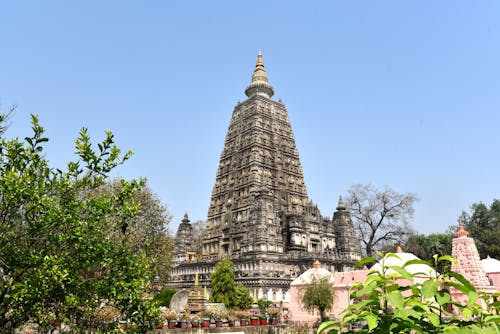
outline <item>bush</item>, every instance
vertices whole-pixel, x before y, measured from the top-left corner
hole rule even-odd
[[[382,267],[380,272],[371,273],[364,283],[358,283],[352,286],[351,298],[354,302],[345,309],[339,322],[328,321],[321,324],[317,330],[318,334],[326,330],[329,334],[340,333],[357,333],[361,334],[392,333],[494,333],[498,333],[499,328],[497,324],[500,320],[500,302],[495,301],[500,297],[500,293],[488,294],[477,291],[468,280],[458,273],[450,271],[440,274],[435,272],[434,276],[422,281],[415,280],[416,275],[411,274],[404,268],[412,264],[426,264],[432,266],[429,262],[421,260],[410,260],[402,266],[385,266],[383,261],[379,262]],[[452,300],[450,291],[455,288],[469,298],[467,303],[463,305]],[[450,256],[434,256],[435,268],[443,261],[457,261]],[[378,262],[373,258],[366,258],[357,263],[357,267],[363,266],[368,263]],[[405,279],[410,283],[405,286],[399,285],[399,279]],[[355,331],[350,329],[357,323],[364,327]],[[385,257],[390,256],[398,257],[397,254],[390,253]]]

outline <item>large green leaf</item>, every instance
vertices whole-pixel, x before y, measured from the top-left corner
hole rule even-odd
[[[436,327],[438,327],[440,324],[440,318],[437,314],[433,313],[429,313],[428,315],[427,313],[427,317],[432,325]]]
[[[327,331],[329,333],[334,333],[334,334],[338,333],[338,330],[335,328],[339,326],[340,325],[336,322],[332,321],[327,321],[321,323],[317,330],[317,334],[321,334],[325,331]]]
[[[436,301],[442,306],[443,306],[451,301],[451,297],[450,293],[446,290],[441,290],[437,292],[435,296],[436,297]]]
[[[454,278],[460,282],[461,283],[462,283],[465,288],[470,291],[474,291],[475,292],[476,290],[472,284],[462,275],[456,272],[449,272],[448,275]],[[465,294],[469,293],[465,291],[464,291]]]
[[[368,325],[368,329],[371,330],[377,327],[378,323],[378,319],[375,315],[371,314],[369,314],[365,316],[365,320],[367,321]]]
[[[393,307],[397,309],[402,309],[404,306],[404,299],[400,291],[396,290],[396,291],[391,292],[387,297],[388,300]]]
[[[440,285],[440,281],[436,280],[427,280],[423,282],[421,291],[424,298],[427,299],[432,297],[436,294],[438,289]]]
[[[371,257],[366,257],[356,262],[355,267],[356,268],[360,268],[368,264],[377,263],[377,260],[375,258]]]
[[[408,272],[405,268],[398,266],[390,266],[389,268],[397,272],[403,277],[411,282],[415,281],[414,280],[413,275]]]

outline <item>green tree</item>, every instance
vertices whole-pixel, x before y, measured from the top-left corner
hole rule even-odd
[[[396,244],[404,244],[409,236],[413,234],[410,222],[413,217],[414,211],[414,204],[418,199],[416,195],[411,193],[407,193],[401,194],[387,187],[383,190],[379,190],[371,185],[356,184],[350,187],[346,200],[349,209],[359,238],[365,255],[370,256],[374,255],[375,251],[387,246],[393,246]]]
[[[224,303],[228,307],[232,307],[233,305],[235,290],[235,277],[233,264],[231,260],[227,259],[218,262],[215,267],[213,272],[210,277],[211,281],[211,294],[209,300],[214,303]]]
[[[237,284],[235,287],[235,291],[234,298],[232,303],[232,307],[237,308],[241,310],[249,309],[252,305],[253,301],[252,297],[250,294],[249,290],[245,286],[241,284]]]
[[[264,314],[267,308],[274,304],[273,303],[272,301],[265,298],[262,298],[257,301],[257,303],[258,307],[262,314]]]
[[[240,284],[235,284],[235,276],[234,267],[232,261],[228,259],[226,259],[217,263],[211,276],[211,289],[210,302],[219,303],[224,303],[229,308],[234,308],[245,309],[250,307],[252,303],[252,298],[247,288]]]
[[[134,199],[139,206],[139,211],[137,215],[130,220],[124,234],[121,230],[116,232],[115,240],[118,242],[125,242],[127,246],[137,254],[143,253],[147,254],[152,266],[161,282],[165,282],[171,269],[174,240],[168,233],[168,229],[171,217],[165,206],[161,204],[160,200],[147,184],[143,184],[140,188],[134,195]],[[122,180],[116,179],[104,184],[97,192],[107,192],[114,195],[119,194],[122,190]]]
[[[485,258],[488,256],[495,258],[500,258],[500,200],[494,199],[489,208],[484,204],[480,202],[472,205],[470,214],[463,212],[462,215],[462,220],[465,228],[469,233],[469,237],[473,238],[477,247],[481,258]],[[454,231],[456,231],[456,227],[454,227]]]
[[[449,233],[437,233],[427,235],[419,234],[411,235],[403,246],[403,250],[406,252],[412,253],[421,259],[432,263],[434,260],[434,255],[443,256],[451,253],[452,249],[452,242],[453,234]],[[449,268],[450,263],[446,261],[440,261],[438,271],[440,272]]]
[[[310,312],[318,311],[320,315],[321,320],[326,319],[326,311],[332,309],[334,300],[334,290],[333,285],[330,281],[330,277],[326,276],[318,277],[313,275],[311,282],[300,291],[301,295],[301,302],[306,310]]]
[[[56,315],[63,320],[72,317],[81,317],[103,303],[108,303],[119,309],[124,317],[133,320],[144,333],[151,326],[158,311],[154,304],[143,298],[154,272],[146,252],[135,252],[124,242],[118,242],[112,237],[125,235],[130,223],[141,209],[134,196],[142,185],[142,181],[120,181],[120,191],[115,194],[96,192],[103,185],[111,171],[130,157],[131,152],[123,153],[114,143],[113,134],[107,130],[105,139],[94,148],[84,127],[75,142],[78,160],[68,163],[66,169],[57,169],[50,167],[44,153],[44,143],[48,141],[36,116],[32,116],[32,135],[21,141],[17,138],[9,140],[2,135],[0,151],[0,327],[9,332],[28,319],[36,321],[43,327]]]

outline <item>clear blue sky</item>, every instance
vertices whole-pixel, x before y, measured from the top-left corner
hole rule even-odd
[[[50,140],[46,153],[53,166],[60,167],[73,157],[73,142],[82,126],[88,127],[94,140],[103,139],[106,128],[113,131],[120,147],[135,151],[134,158],[116,172],[124,178],[145,177],[174,217],[171,230],[175,231],[185,211],[192,220],[206,219],[211,191],[231,114],[236,101],[245,99],[244,90],[250,79],[258,51],[262,50],[271,84],[288,109],[301,159],[310,198],[317,203],[324,215],[332,215],[338,199],[353,183],[371,183],[378,187],[389,186],[400,192],[415,192],[420,198],[413,223],[416,230],[423,233],[442,232],[476,201],[489,203],[500,195],[500,2],[494,1],[102,1],[3,1],[0,7],[0,99],[2,112],[15,103],[18,107],[7,135],[23,137],[29,134],[29,113],[38,114]]]

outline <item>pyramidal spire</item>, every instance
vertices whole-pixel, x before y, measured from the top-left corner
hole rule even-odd
[[[262,55],[263,54],[259,51],[254,71],[252,77],[251,83],[246,87],[245,93],[248,97],[252,97],[256,95],[264,96],[265,97],[270,98],[274,95],[274,91],[273,87],[269,83],[267,73],[265,70]]]

